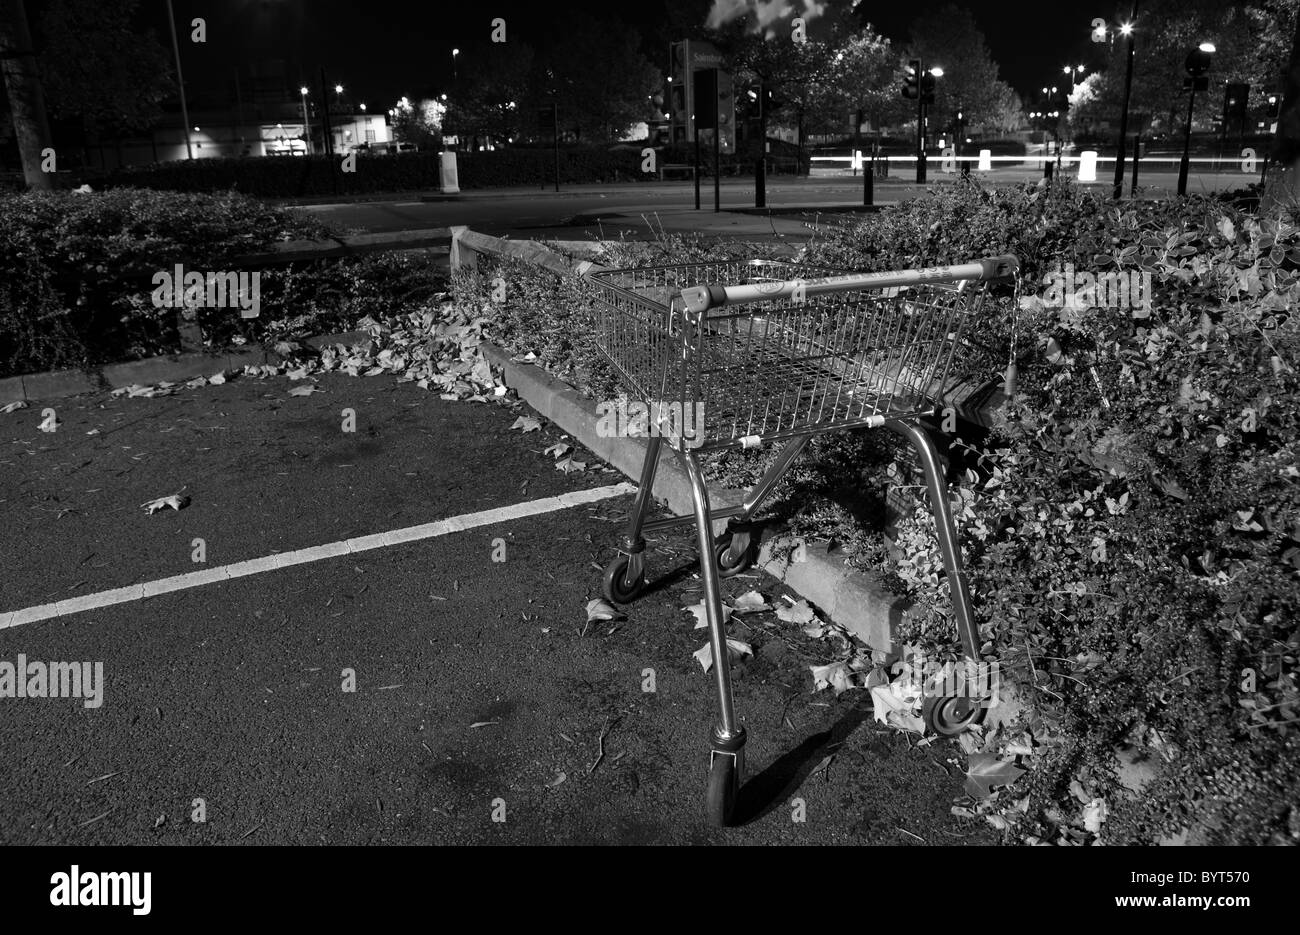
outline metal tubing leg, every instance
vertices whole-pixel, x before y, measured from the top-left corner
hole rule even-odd
[[[728,523],[728,531],[731,535],[727,553],[727,561],[732,564],[738,563],[751,547],[751,532],[741,528],[749,522],[808,443],[812,435],[797,436],[786,442],[773,462],[754,486],[745,496],[738,512]]]
[[[628,518],[628,524],[621,548],[630,556],[624,576],[624,585],[630,587],[641,578],[644,567],[643,555],[645,547],[642,529],[652,501],[652,492],[663,439],[657,435],[647,439],[647,445],[638,487]]]
[[[917,452],[924,473],[941,554],[948,580],[956,623],[964,654],[971,660],[979,660],[979,642],[972,615],[968,583],[962,566],[960,550],[957,541],[956,530],[948,497],[948,490],[936,447],[924,429],[910,421],[892,420],[886,423],[887,427],[906,438]]]
[[[700,569],[704,587],[704,601],[720,709],[720,720],[713,729],[714,746],[720,745],[725,749],[739,741],[743,743],[743,728],[738,729],[735,720],[730,668],[718,574],[713,557],[713,540],[707,486],[700,465],[693,450],[681,452],[691,484],[700,559]]]
[[[743,512],[735,519],[739,522],[748,521],[766,499],[789,468],[811,439],[811,435],[802,435],[791,440],[785,444],[772,464],[745,497],[743,503]]]

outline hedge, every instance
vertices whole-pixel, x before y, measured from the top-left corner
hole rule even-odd
[[[989,431],[966,424],[945,439],[984,654],[998,659],[1027,707],[1025,716],[999,737],[1000,749],[1031,753],[1034,767],[1000,817],[1020,840],[1146,844],[1193,828],[1196,840],[1233,844],[1294,843],[1300,838],[1300,693],[1300,478],[1295,451],[1300,431],[1300,336],[1291,310],[1300,300],[1300,233],[1294,217],[1258,218],[1214,197],[1119,205],[1070,185],[987,190],[969,182],[846,224],[806,250],[809,261],[861,269],[907,268],[1011,251],[1023,260],[1019,303],[1011,296],[985,307],[970,367],[1016,391]],[[800,510],[800,533],[834,539],[852,563],[884,571],[922,606],[898,635],[938,659],[958,654],[930,513],[917,503],[887,539],[880,525],[886,493],[907,472],[882,432],[822,437],[778,495],[777,513]],[[610,379],[579,328],[588,296],[576,285],[512,264],[506,277],[514,297],[494,309],[494,334],[516,352],[530,351],[595,394],[610,393]],[[1067,263],[1081,271],[1150,273],[1153,301],[1151,310],[1057,304],[1043,279]],[[605,262],[665,262],[717,256],[725,248],[676,242],[649,248],[617,247]],[[753,481],[771,454],[714,459],[712,475],[733,485]],[[482,308],[491,277],[467,274],[455,284],[461,299]]]
[[[0,376],[113,362],[179,350],[175,308],[154,306],[152,277],[177,265],[200,272],[228,270],[238,255],[264,250],[277,240],[319,238],[327,233],[321,225],[240,195],[198,195],[123,189],[91,194],[64,192],[0,196]],[[235,341],[274,340],[285,335],[349,330],[364,315],[380,316],[396,302],[424,296],[441,284],[443,278],[422,255],[380,254],[367,257],[321,261],[260,271],[260,316],[243,320],[234,309],[201,308],[195,313],[206,337],[216,346]]]

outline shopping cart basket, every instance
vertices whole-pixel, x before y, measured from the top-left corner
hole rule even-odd
[[[600,271],[589,276],[599,295],[595,315],[595,342],[647,424],[648,446],[620,555],[606,567],[602,588],[609,601],[626,604],[646,587],[644,534],[691,521],[695,524],[720,715],[712,730],[707,800],[710,819],[719,826],[729,823],[744,771],[745,728],[735,718],[719,580],[749,568],[758,547],[751,533],[753,516],[815,433],[884,426],[903,436],[916,450],[925,478],[964,656],[978,663],[979,645],[938,450],[916,419],[933,413],[964,325],[979,309],[988,283],[1013,277],[1019,266],[1015,257],[1000,256],[947,267],[857,274],[774,261],[704,263]],[[738,506],[712,510],[698,457],[699,452],[728,447],[753,448],[772,441],[785,442],[772,464]],[[682,457],[691,484],[694,515],[647,520],[658,461],[665,441]],[[927,699],[923,709],[927,724],[939,734],[959,734],[978,719],[982,706],[966,694]],[[726,518],[727,530],[715,540],[712,523]]]

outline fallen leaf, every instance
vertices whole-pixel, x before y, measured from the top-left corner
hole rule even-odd
[[[1083,808],[1083,819],[1085,830],[1095,834],[1100,833],[1101,827],[1108,817],[1108,810],[1104,799],[1095,798]]]
[[[587,622],[590,623],[595,621],[616,619],[621,616],[620,612],[614,607],[602,599],[594,599],[586,604],[587,618]]]
[[[308,396],[315,392],[320,392],[319,387],[314,384],[310,384],[291,388],[288,394],[292,396]]]
[[[150,501],[142,505],[148,516],[167,508],[179,511],[190,503],[190,497],[177,494],[173,494]]]
[[[556,788],[567,780],[567,774],[563,772],[557,772],[557,773],[554,779],[544,784],[548,788]]]
[[[556,468],[567,474],[586,471],[587,463],[575,460],[571,457],[566,457],[556,463]]]
[[[751,646],[744,642],[728,638],[726,641],[728,649],[729,661],[733,662],[740,657],[753,654]],[[707,643],[693,654],[694,658],[699,662],[706,673],[711,670],[713,663],[711,644]]]
[[[545,454],[551,455],[557,459],[567,454],[572,450],[572,446],[563,442],[559,442],[554,445],[544,450]]]
[[[852,674],[847,659],[821,666],[810,666],[814,680],[815,690],[820,691],[829,687],[834,689],[836,695],[854,687],[852,680]]]
[[[540,421],[536,418],[525,416],[519,416],[510,428],[513,429],[520,428],[525,433],[539,430],[541,426]]]
[[[22,400],[18,400],[7,404],[0,408],[0,412],[6,413],[11,413],[19,409],[26,408],[28,407],[28,403]]]
[[[966,774],[965,791],[977,798],[992,798],[994,787],[1010,785],[1027,770],[1012,761],[1000,761],[997,754],[992,752],[972,754],[968,759],[968,769]]]
[[[226,377],[224,372],[219,372],[208,378],[208,383],[215,385],[220,385],[226,383]]]
[[[769,610],[770,606],[758,591],[752,590],[743,594],[732,602],[732,609],[737,613],[748,613]]]
[[[699,603],[681,608],[690,612],[695,616],[696,622],[694,629],[699,629],[707,627],[707,613],[704,602],[700,601]],[[728,621],[731,615],[731,608],[724,604],[722,605],[723,621],[724,624]]]
[[[802,599],[789,607],[778,607],[775,614],[781,621],[799,624],[807,624],[813,622],[816,618],[816,614],[807,601]]]

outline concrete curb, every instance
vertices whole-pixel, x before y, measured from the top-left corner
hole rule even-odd
[[[110,365],[91,371],[72,370],[54,371],[0,379],[0,405],[21,400],[30,402],[104,391],[137,384],[147,384],[165,381],[178,382],[196,377],[242,369],[246,365],[278,364],[282,359],[280,355],[257,348],[247,349],[231,349],[220,352],[166,355],[120,364]],[[343,333],[309,337],[302,342],[317,348],[335,344],[354,345],[370,338],[366,331],[353,331]]]
[[[217,372],[241,368],[247,364],[261,364],[266,362],[266,354],[260,348],[252,350],[233,350],[211,353],[189,353],[161,356],[120,364],[110,365],[91,371],[73,370],[53,371],[0,379],[0,403],[24,400],[29,402],[66,397],[128,386],[166,381],[177,382],[199,376],[210,376]]]
[[[795,541],[781,533],[764,532],[758,563],[764,572],[798,592],[873,649],[892,655],[896,649],[892,634],[910,605],[903,597],[889,593],[877,577],[848,567],[844,561],[829,553],[825,543],[807,543],[804,548],[805,560],[796,562],[792,553]],[[601,437],[596,431],[598,419],[595,402],[535,365],[513,361],[501,348],[485,343],[479,346],[487,362],[503,372],[503,380],[529,405],[632,480],[638,480],[646,446],[642,439]],[[693,509],[688,476],[679,461],[670,455],[661,460],[652,492],[676,515],[688,514]],[[744,493],[710,484],[710,505],[725,506],[740,503]],[[715,523],[715,530],[722,530],[726,521]]]

